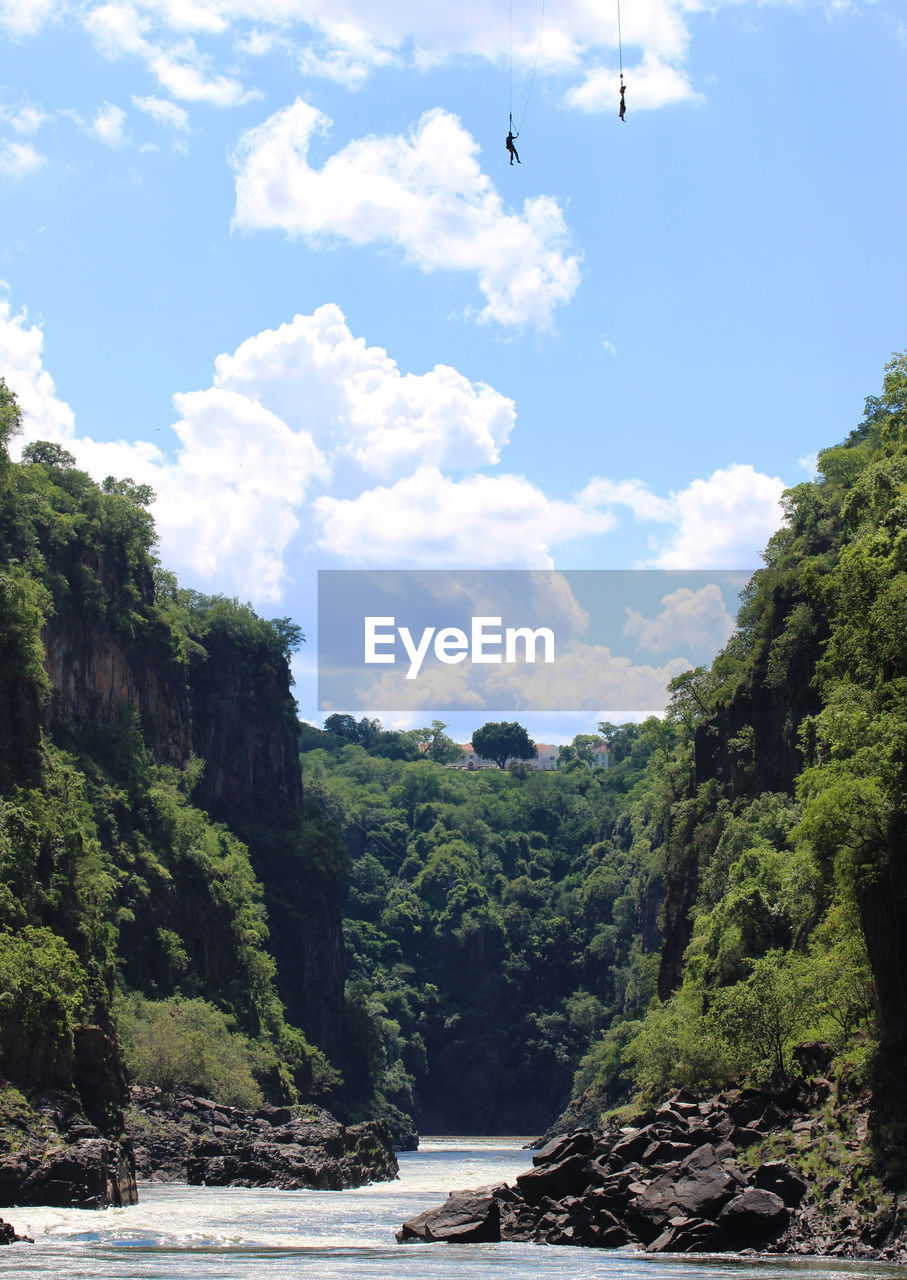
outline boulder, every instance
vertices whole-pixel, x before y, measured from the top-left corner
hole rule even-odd
[[[780,1197],[787,1207],[798,1207],[806,1192],[807,1184],[803,1178],[782,1159],[765,1163],[756,1170],[754,1179],[756,1188],[769,1191]]]
[[[719,1230],[717,1224],[711,1220],[687,1217],[680,1214],[671,1219],[663,1232],[646,1246],[646,1251],[650,1253],[675,1252],[687,1253],[696,1252],[704,1252],[714,1248],[719,1237]]]
[[[644,1166],[651,1167],[658,1167],[680,1162],[695,1149],[693,1145],[688,1143],[665,1141],[656,1141],[651,1144],[642,1155],[641,1161]]]
[[[500,1205],[492,1192],[464,1192],[451,1192],[446,1202],[440,1208],[428,1210],[403,1224],[396,1234],[397,1242],[402,1243],[414,1241],[476,1243],[496,1242],[501,1239],[500,1222]]]
[[[13,1226],[0,1218],[0,1246],[5,1245],[9,1245],[18,1242],[24,1242],[33,1243],[32,1238],[27,1236],[21,1236],[17,1234]]]
[[[711,1144],[704,1144],[683,1160],[676,1171],[659,1176],[628,1204],[626,1216],[629,1223],[645,1241],[654,1240],[669,1223],[672,1216],[714,1220],[720,1211],[741,1189],[739,1176],[724,1167]]]
[[[639,1161],[655,1137],[651,1125],[639,1130],[632,1130],[613,1146],[610,1154],[609,1162],[613,1168]]]
[[[787,1225],[789,1217],[788,1210],[781,1198],[772,1192],[756,1188],[748,1188],[724,1205],[717,1219],[723,1247],[734,1249],[756,1247],[780,1235]]]
[[[534,1166],[557,1163],[569,1156],[574,1154],[591,1155],[595,1146],[594,1134],[589,1129],[579,1129],[565,1136],[560,1136],[547,1143],[533,1155],[532,1162]]]
[[[518,1176],[516,1180],[520,1192],[527,1202],[538,1205],[546,1196],[557,1201],[568,1195],[576,1195],[583,1191],[590,1182],[590,1162],[584,1154],[572,1154],[556,1163],[536,1167]]]

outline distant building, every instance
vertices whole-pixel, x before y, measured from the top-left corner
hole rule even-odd
[[[559,745],[539,743],[536,757],[520,761],[508,759],[507,766],[518,762],[533,770],[548,771],[558,769]],[[459,744],[463,754],[462,759],[446,766],[451,769],[472,771],[499,767],[494,761],[478,756],[470,744]],[[603,746],[595,749],[604,753],[604,757],[600,762],[607,765],[607,748]]]

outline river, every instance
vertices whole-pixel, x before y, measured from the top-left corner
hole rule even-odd
[[[675,1255],[647,1258],[628,1251],[604,1251],[525,1244],[469,1245],[396,1245],[393,1232],[404,1219],[440,1202],[448,1191],[512,1179],[531,1162],[519,1139],[427,1138],[418,1152],[400,1154],[400,1180],[342,1192],[284,1192],[265,1190],[194,1188],[185,1185],[141,1184],[138,1206],[97,1212],[39,1208],[5,1209],[2,1216],[35,1239],[35,1245],[18,1245],[0,1250],[0,1275],[14,1277],[39,1276],[47,1280],[337,1280],[558,1280],[694,1280],[701,1275],[717,1280],[842,1280],[845,1276],[907,1277],[907,1269],[822,1260],[682,1259]]]

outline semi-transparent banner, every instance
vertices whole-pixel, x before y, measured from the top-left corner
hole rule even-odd
[[[406,710],[585,711],[603,712],[662,711],[667,683],[682,671],[708,663],[729,639],[749,571],[579,570],[370,571],[330,570],[318,574],[318,707],[324,711],[360,709]]]

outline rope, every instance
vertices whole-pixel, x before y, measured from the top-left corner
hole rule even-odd
[[[527,112],[535,75],[539,59],[545,16],[545,0],[542,0],[541,13],[537,49],[530,79],[523,111],[517,131],[517,135],[521,131],[523,122]]]
[[[617,0],[618,33],[619,41],[619,54],[620,74],[622,80],[622,49],[621,26],[620,0]]]
[[[509,106],[511,133],[512,131],[512,108],[513,104],[512,93],[513,69],[512,48],[512,13],[513,5],[512,0],[510,0],[509,13]]]

